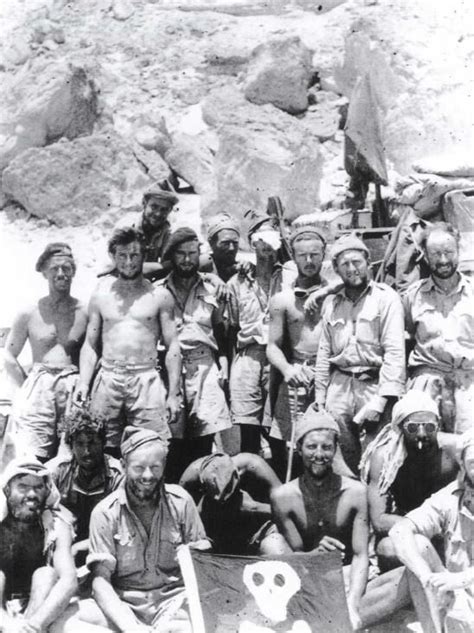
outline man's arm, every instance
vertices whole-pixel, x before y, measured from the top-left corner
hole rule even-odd
[[[77,589],[76,571],[71,551],[72,541],[72,536],[70,527],[65,523],[57,519],[57,524],[55,549],[53,559],[53,567],[57,575],[58,579],[56,583],[44,601],[37,610],[28,619],[29,623],[39,631],[43,631],[59,617],[63,613]]]
[[[284,298],[284,292],[276,294],[270,301],[269,308],[269,335],[266,353],[269,361],[282,375],[285,381],[291,386],[296,387],[300,385],[298,368],[289,363],[282,350],[285,332],[286,308]]]
[[[377,449],[373,454],[371,458],[368,489],[368,498],[370,519],[375,531],[378,536],[386,536],[390,530],[402,517],[394,513],[389,514],[387,511],[388,495],[387,493],[382,494],[379,489],[379,480],[381,473],[384,459],[381,450]]]
[[[7,338],[4,349],[5,353],[5,368],[11,378],[17,383],[19,378],[19,372],[24,378],[25,373],[17,359],[23,349],[28,337],[28,325],[31,314],[30,310],[24,310],[18,314],[15,318]]]
[[[326,395],[330,377],[330,369],[331,343],[331,339],[327,316],[326,315],[328,307],[327,302],[331,299],[327,299],[323,305],[322,309],[320,339],[316,359],[314,382],[315,386],[315,402],[319,407],[324,408],[326,401]]]
[[[179,485],[189,492],[196,504],[199,500],[202,486],[199,478],[200,468],[202,462],[204,458],[199,458],[190,464],[183,473],[179,481]]]
[[[88,323],[85,340],[80,353],[80,376],[79,383],[75,391],[75,398],[76,402],[80,403],[85,401],[89,393],[90,385],[99,357],[99,353],[103,321],[100,310],[97,291],[95,291],[90,300],[88,312]]]
[[[95,563],[93,572],[94,576],[92,582],[93,597],[105,615],[121,633],[145,631],[149,631],[148,627],[138,624],[132,609],[121,600],[114,589],[111,580],[112,573],[105,564]]]
[[[219,302],[218,307],[212,311],[212,326],[218,349],[219,364],[221,372],[222,379],[224,382],[228,381],[229,376],[228,359],[228,344],[226,334],[226,328],[224,316],[225,306],[225,302]]]
[[[380,372],[378,395],[385,398],[392,396],[398,397],[403,395],[405,389],[406,375],[405,341],[404,330],[404,316],[403,307],[400,299],[393,290],[387,291],[389,295],[382,310],[381,319],[381,345],[384,351],[383,360]]]
[[[167,408],[169,412],[170,422],[173,422],[177,417],[179,405],[178,400],[181,384],[181,355],[179,342],[174,317],[174,300],[170,292],[164,288],[160,288],[158,292],[162,293],[160,302],[159,317],[162,339],[167,351],[165,361],[169,385],[167,401]]]
[[[303,540],[292,517],[293,515],[293,503],[294,493],[293,486],[286,484],[273,490],[270,496],[270,501],[273,519],[279,531],[293,551],[303,551],[304,547]]]
[[[241,453],[233,457],[234,463],[239,471],[244,486],[247,479],[256,483],[259,487],[263,485],[267,497],[272,490],[282,486],[281,482],[272,468],[267,463],[264,459],[257,455],[250,453]]]
[[[368,515],[367,493],[364,484],[357,484],[357,490],[351,491],[351,498],[355,511],[352,533],[352,545],[353,555],[350,572],[350,584],[347,599],[348,606],[351,622],[354,628],[360,628],[361,623],[358,611],[361,599],[366,589],[368,576],[369,559],[368,554],[369,520]]]

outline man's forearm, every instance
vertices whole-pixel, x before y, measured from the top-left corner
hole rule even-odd
[[[368,575],[368,570],[369,562],[367,554],[354,554],[351,564],[350,577],[350,585],[348,595],[348,603],[357,610],[359,609],[361,599],[366,590]]]
[[[291,365],[287,360],[284,354],[280,348],[276,344],[272,343],[267,345],[267,357],[271,365],[273,365],[283,376],[291,366]]]
[[[45,600],[36,612],[27,619],[39,627],[43,631],[59,617],[63,613],[77,589],[77,581],[75,576],[67,577],[58,580]]]
[[[97,353],[87,341],[84,344],[80,354],[80,383],[89,389],[93,374],[99,357]]]
[[[119,631],[124,631],[133,630],[137,625],[136,619],[131,608],[122,601],[117,594],[109,581],[101,577],[96,577],[93,581],[93,596],[106,617],[115,625]]]
[[[169,394],[175,396],[180,392],[181,384],[181,363],[182,365],[180,347],[177,337],[170,345],[167,351],[165,362],[168,376],[169,386]]]
[[[430,566],[420,553],[415,539],[415,535],[411,526],[407,525],[410,519],[403,519],[395,524],[388,533],[394,545],[395,552],[400,561],[422,581],[426,579],[428,575],[432,573]]]

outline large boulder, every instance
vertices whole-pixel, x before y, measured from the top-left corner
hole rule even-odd
[[[0,171],[4,168],[12,159],[27,148],[44,146],[63,138],[72,139],[92,133],[98,114],[98,93],[97,88],[84,67],[73,65],[64,61],[55,61],[40,59],[28,66],[24,66],[15,76],[9,76],[4,92],[5,100],[0,117]]]
[[[258,106],[248,103],[236,88],[226,87],[212,92],[203,104],[203,119],[216,132],[219,142],[215,158],[215,172],[217,184],[217,198],[211,203],[203,202],[203,214],[207,215],[223,209],[241,219],[248,208],[265,209],[269,196],[280,196],[290,219],[311,211],[318,205],[322,161],[318,139],[298,120],[271,105]]]
[[[197,193],[212,196],[216,185],[215,181],[214,158],[213,152],[206,141],[206,135],[198,135],[194,136],[187,134],[181,133],[172,135],[172,144],[165,154],[165,159],[169,166],[181,177],[192,186]]]
[[[117,134],[110,132],[69,141],[63,140],[44,148],[30,148],[14,159],[4,171],[2,178],[2,189],[7,196],[21,205],[32,215],[47,219],[59,226],[76,226],[98,221],[110,225],[123,210],[130,209],[140,203],[141,192],[151,182],[138,163],[132,151]]]
[[[294,37],[276,38],[256,47],[251,55],[244,84],[245,97],[251,102],[257,104],[266,104],[270,103],[291,114],[297,114],[305,111],[308,106],[308,89],[312,74],[312,53],[302,42],[298,36]]]

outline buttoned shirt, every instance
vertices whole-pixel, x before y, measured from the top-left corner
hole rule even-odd
[[[115,228],[132,227],[143,232],[145,239],[144,262],[160,262],[163,251],[167,241],[171,233],[170,223],[166,220],[159,229],[154,230],[146,225],[143,218],[143,212],[129,212],[119,220]]]
[[[380,370],[378,395],[383,397],[392,396],[401,396],[404,392],[406,375],[403,312],[401,301],[396,292],[385,284],[370,281],[367,288],[357,300],[353,301],[347,296],[344,288],[337,293],[326,298],[322,308],[322,325],[315,372],[316,397],[324,403],[327,388],[329,384],[331,366],[356,374],[375,369]]]
[[[198,273],[196,282],[190,289],[184,304],[182,302],[175,286],[173,273],[171,273],[160,283],[170,291],[175,301],[175,318],[180,346],[183,351],[189,351],[197,348],[201,345],[206,345],[216,352],[218,348],[213,329],[213,312],[219,308],[214,285],[204,279],[202,275]]]
[[[237,349],[243,349],[251,344],[266,345],[268,341],[269,315],[269,298],[281,290],[282,280],[282,271],[281,266],[277,265],[272,274],[268,293],[263,289],[256,278],[237,274],[232,277],[227,284],[229,292],[228,305],[229,322],[232,327],[239,328],[237,338]]]
[[[154,514],[149,535],[130,506],[125,486],[121,486],[98,504],[92,513],[90,527],[90,553],[86,561],[89,566],[99,562],[105,565],[112,573],[112,584],[118,593],[130,591],[159,591],[159,597],[168,598],[182,590],[183,581],[176,555],[176,548],[180,545],[194,542],[207,538],[195,504],[189,494],[179,486],[165,483],[161,490],[159,501]]]
[[[410,512],[406,516],[415,525],[417,532],[431,540],[435,536],[442,536],[444,540],[445,563],[448,571],[453,572],[460,572],[470,569],[474,564],[474,516],[463,503],[463,497],[465,493],[465,485],[463,481],[458,479],[440,490],[427,499],[420,507]],[[474,600],[474,585],[465,589]]]
[[[55,457],[46,464],[52,475],[53,480],[61,495],[61,503],[73,513],[77,521],[76,530],[77,540],[88,538],[90,516],[93,509],[99,502],[119,486],[124,477],[121,463],[116,459],[104,453],[104,467],[92,480],[87,482],[87,486],[81,484],[78,464],[72,456],[60,459]]]
[[[415,347],[409,358],[409,366],[428,366],[447,373],[455,369],[474,370],[474,318],[473,285],[471,280],[459,272],[459,282],[451,292],[445,293],[435,284],[432,277],[416,282],[409,287],[403,298],[407,331],[415,340]]]

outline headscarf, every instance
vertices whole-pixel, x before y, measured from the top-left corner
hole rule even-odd
[[[249,224],[247,235],[249,243],[253,234],[257,231],[261,229],[273,229],[278,230],[278,222],[274,216],[270,216],[268,213],[252,210],[248,210],[244,215],[244,217],[248,218]]]
[[[326,240],[323,234],[320,229],[311,224],[303,224],[292,228],[292,230],[289,239],[290,246],[293,247],[293,244],[296,238],[304,234],[310,234],[316,237],[322,242],[324,247],[326,246]]]
[[[48,492],[45,502],[45,506],[43,516],[48,512],[59,508],[60,494],[56,486],[53,481],[51,474],[45,466],[35,459],[18,458],[11,461],[8,465],[0,478],[0,522],[4,520],[8,514],[8,507],[5,489],[10,482],[16,477],[25,475],[30,476],[40,477],[45,480]]]
[[[360,465],[361,479],[368,484],[371,458],[376,450],[383,447],[383,463],[378,485],[381,494],[386,493],[394,482],[398,472],[405,460],[407,455],[402,429],[402,423],[409,416],[418,412],[431,412],[439,419],[439,411],[436,402],[425,392],[413,389],[407,392],[393,407],[391,424],[385,426],[368,446],[361,459]]]
[[[127,426],[124,430],[121,443],[121,453],[124,458],[138,448],[149,443],[157,443],[167,452],[167,447],[161,436],[157,433],[150,429],[131,426]]]
[[[370,254],[369,250],[362,240],[354,234],[350,234],[340,237],[333,245],[331,252],[331,259],[333,266],[335,266],[339,255],[348,250],[356,250],[364,252],[369,258]]]
[[[296,428],[295,440],[297,444],[301,442],[307,433],[312,431],[329,430],[334,431],[339,438],[340,430],[339,426],[333,417],[325,410],[316,410],[315,404],[311,404],[306,411],[300,420]]]
[[[144,192],[142,201],[144,205],[145,205],[150,197],[157,198],[164,206],[168,206],[171,208],[179,201],[178,197],[172,192],[162,189],[159,184],[156,183],[152,185]]]
[[[210,218],[208,222],[207,238],[210,242],[214,236],[220,231],[226,229],[235,231],[240,238],[240,230],[239,226],[237,222],[232,216],[227,213],[220,213]]]
[[[35,268],[36,272],[41,272],[46,264],[52,257],[57,256],[61,256],[65,257],[69,259],[75,271],[75,262],[73,256],[71,247],[67,243],[59,242],[55,242],[53,243],[49,243],[39,257],[36,263]]]
[[[239,484],[240,479],[238,471],[230,456],[224,453],[217,452],[204,458],[200,465],[199,477],[202,485],[213,492],[213,497],[215,501],[223,502],[230,498],[237,488]]]
[[[168,240],[165,245],[162,256],[162,261],[170,259],[176,248],[185,243],[191,241],[198,241],[198,237],[195,231],[188,227],[182,227],[175,230],[170,236]]]

